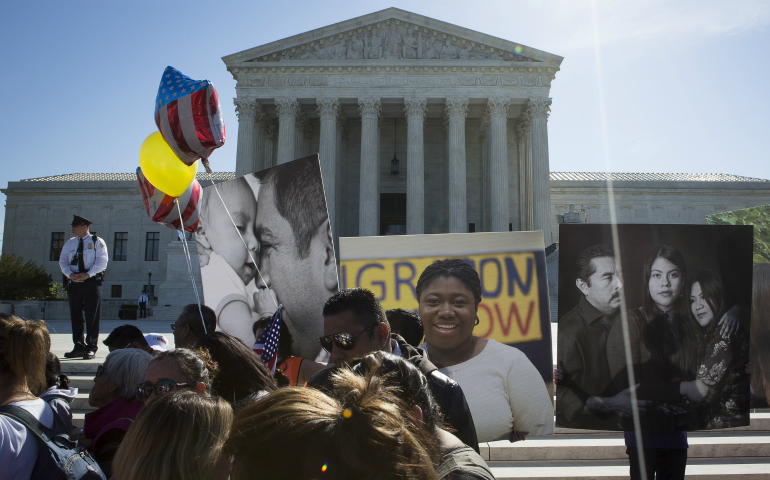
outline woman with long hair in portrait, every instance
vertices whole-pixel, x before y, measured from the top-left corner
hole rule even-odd
[[[719,274],[712,270],[704,270],[695,275],[691,283],[689,300],[690,314],[699,343],[697,377],[693,382],[708,386],[713,395],[709,395],[697,406],[698,415],[690,429],[703,429],[724,428],[747,425],[750,400],[750,378],[745,368],[749,358],[749,342],[747,336],[741,328],[734,332],[730,329],[724,333],[717,320],[725,313],[726,307],[723,284]]]

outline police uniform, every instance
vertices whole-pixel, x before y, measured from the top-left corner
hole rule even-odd
[[[139,318],[145,318],[147,317],[146,308],[148,300],[148,296],[144,293],[142,293],[138,299],[139,313]]]
[[[93,358],[98,346],[101,297],[101,279],[94,276],[106,269],[108,261],[108,254],[106,245],[103,239],[98,237],[94,244],[93,235],[89,233],[82,238],[74,237],[68,240],[64,245],[61,252],[59,263],[63,274],[69,279],[72,274],[81,273],[87,273],[89,278],[81,282],[70,281],[68,289],[74,348],[72,352],[65,353],[65,358],[75,358],[81,356],[85,359]],[[72,227],[92,224],[89,220],[79,216],[73,216]],[[84,340],[84,328],[87,333]]]

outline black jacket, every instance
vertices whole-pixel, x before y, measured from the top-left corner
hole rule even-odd
[[[469,407],[462,389],[459,384],[442,373],[427,358],[423,350],[409,345],[403,338],[396,334],[391,334],[391,338],[397,342],[401,350],[402,357],[418,368],[428,379],[430,389],[433,396],[440,408],[446,422],[454,431],[455,435],[464,443],[479,453],[479,447],[475,427]],[[315,374],[308,382],[308,386],[331,391],[330,377],[337,368],[332,365]]]

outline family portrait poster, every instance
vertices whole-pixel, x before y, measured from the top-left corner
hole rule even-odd
[[[364,287],[375,293],[385,309],[402,308],[417,311],[419,306],[415,286],[423,270],[434,261],[450,258],[459,258],[469,263],[480,274],[482,291],[482,300],[478,312],[479,323],[473,330],[473,336],[493,339],[503,344],[514,346],[525,354],[541,375],[550,391],[552,386],[552,360],[548,289],[542,232],[499,232],[495,233],[444,234],[340,238],[340,276],[341,288]]]
[[[617,225],[620,266],[615,263],[611,225],[561,224],[560,228],[557,366],[563,377],[558,383],[556,399],[556,425],[561,427],[602,430],[632,430],[629,370],[626,363],[619,292],[624,292],[633,371],[640,410],[641,426],[643,431],[687,431],[749,425],[750,379],[747,372],[752,295],[752,227],[725,225]]]
[[[201,203],[200,221],[196,236],[203,288],[204,303],[217,314],[217,329],[238,337],[250,346],[254,344],[253,323],[263,317],[270,316],[282,305],[282,318],[292,337],[292,355],[316,359],[322,351],[318,340],[323,334],[322,308],[327,299],[338,291],[337,268],[318,155],[314,155],[204,188]]]

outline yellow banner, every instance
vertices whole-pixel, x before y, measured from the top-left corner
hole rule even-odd
[[[418,279],[423,270],[434,261],[449,258],[460,258],[469,262],[480,275],[482,286],[482,299],[478,313],[480,324],[474,328],[474,336],[490,338],[506,344],[542,340],[540,312],[540,301],[539,282],[534,252],[469,255],[453,257],[417,257],[396,259],[341,260],[341,288],[361,287],[369,289],[377,296],[385,309],[397,308],[418,309],[415,287]]]

